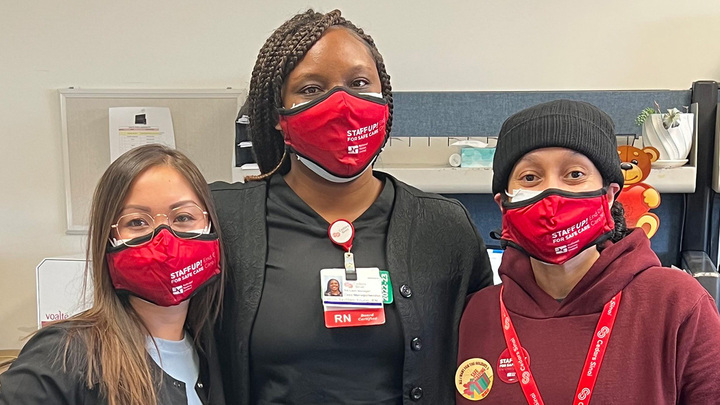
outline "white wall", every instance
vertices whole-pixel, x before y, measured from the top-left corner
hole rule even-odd
[[[21,347],[20,337],[33,330],[35,323],[35,290],[34,267],[44,257],[82,253],[83,238],[65,235],[65,213],[58,89],[70,86],[89,88],[246,88],[255,58],[265,38],[285,19],[310,5],[304,1],[219,0],[206,2],[169,0],[153,1],[36,0],[23,2],[4,1],[0,9],[0,286],[0,349]],[[716,1],[614,0],[599,2],[568,0],[530,1],[483,0],[433,1],[420,0],[316,1],[311,4],[323,12],[339,6],[347,17],[373,35],[385,57],[395,90],[685,89],[698,79],[720,80],[720,3]]]

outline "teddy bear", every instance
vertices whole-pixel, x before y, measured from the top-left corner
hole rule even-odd
[[[648,210],[658,207],[661,201],[659,191],[644,182],[647,178],[651,170],[651,164],[659,159],[659,151],[653,147],[646,147],[640,149],[630,145],[622,145],[617,148],[621,162],[621,166],[624,176],[624,187],[617,200],[623,205],[628,229],[638,227],[644,230],[649,239],[656,233],[659,226],[659,218]]]

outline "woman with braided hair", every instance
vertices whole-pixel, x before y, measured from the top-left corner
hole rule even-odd
[[[716,343],[720,330],[720,319],[713,297],[689,274],[662,266],[642,228],[627,229],[617,198],[632,172],[626,172],[618,156],[615,126],[610,116],[592,104],[573,100],[555,100],[527,108],[508,117],[500,129],[493,164],[492,191],[502,213],[501,243],[505,248],[499,272],[503,284],[485,289],[469,298],[460,325],[458,366],[456,375],[457,405],[481,404],[569,404],[580,405],[625,404],[706,405],[719,403],[720,383],[720,349]]]
[[[262,174],[237,184],[215,183],[212,188],[225,238],[229,279],[218,335],[229,404],[398,404],[407,403],[446,404],[454,401],[452,377],[460,315],[467,295],[491,283],[492,277],[485,247],[465,209],[456,201],[421,192],[383,173],[370,170],[387,139],[392,123],[393,102],[389,75],[372,38],[334,11],[324,14],[309,10],[280,25],[261,48],[252,76],[248,98],[252,147]],[[323,294],[331,278],[342,286],[343,296]]]

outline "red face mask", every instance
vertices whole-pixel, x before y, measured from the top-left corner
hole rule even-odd
[[[157,305],[166,307],[176,305],[190,298],[197,290],[220,272],[220,260],[219,242],[215,234],[205,234],[193,239],[181,239],[174,235],[168,227],[163,225],[157,228],[155,233],[141,238],[152,238],[148,243],[135,247],[123,245],[108,248],[106,255],[111,279],[114,287],[119,293],[129,293]]]
[[[563,264],[587,248],[607,239],[614,227],[606,188],[597,191],[576,193],[553,189],[548,189],[533,198],[515,203],[503,201],[503,218],[502,241],[543,262],[557,265]]]
[[[386,140],[386,125],[389,115],[389,109],[386,99],[356,93],[341,87],[336,87],[323,96],[308,103],[289,109],[279,108],[279,120],[285,139],[285,143],[291,147],[300,158],[308,160],[310,164],[303,162],[314,171],[330,181],[342,182],[351,180],[363,172],[374,160],[379,153]],[[314,165],[327,172],[330,176],[319,174]]]

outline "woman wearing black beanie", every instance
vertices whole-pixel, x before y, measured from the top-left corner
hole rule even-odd
[[[455,378],[458,404],[484,399],[483,404],[529,403],[534,404],[608,404],[715,404],[720,390],[720,349],[714,342],[720,334],[720,318],[713,299],[690,275],[661,266],[643,230],[626,230],[621,206],[615,201],[625,180],[616,149],[614,126],[609,116],[594,106],[583,102],[560,100],[534,106],[508,118],[500,131],[494,163],[493,193],[503,215],[501,242],[506,249],[499,271],[503,284],[479,291],[470,299],[461,321],[458,366]]]

